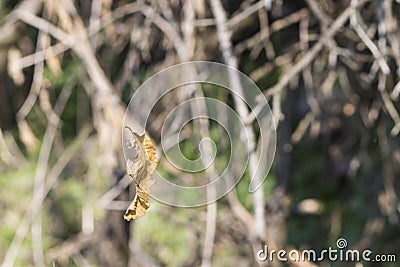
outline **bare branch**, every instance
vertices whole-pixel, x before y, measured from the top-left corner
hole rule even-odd
[[[285,87],[290,81],[294,77],[314,60],[327,42],[333,37],[349,18],[354,11],[353,10],[361,7],[370,0],[361,0],[354,6],[350,6],[343,11],[341,15],[335,20],[327,30],[321,37],[317,43],[313,45],[307,54],[305,55],[285,73],[278,83],[265,92],[265,95],[268,96],[275,94],[284,89]]]
[[[33,199],[44,199],[45,191],[44,192],[45,177],[47,172],[50,155],[53,143],[58,127],[60,120],[59,116],[61,113],[72,91],[74,83],[68,83],[63,89],[55,105],[53,114],[51,113],[47,127],[44,136],[36,167],[36,171],[34,179],[34,190]],[[35,264],[39,266],[45,266],[42,248],[42,222],[40,212],[37,216],[36,213],[32,218],[32,231],[33,247]]]
[[[356,8],[358,4],[358,0],[352,0],[351,5],[354,8],[350,15],[350,21],[352,26],[360,38],[363,42],[368,48],[371,52],[377,61],[384,75],[388,75],[390,73],[390,69],[382,54],[374,43],[368,36],[358,21],[362,19],[359,16]]]
[[[145,5],[141,5],[140,12],[147,17],[159,28],[164,32],[167,37],[171,40],[175,47],[175,49],[181,60],[183,62],[187,61],[187,53],[185,44],[175,28],[168,22],[161,17],[158,13],[154,11],[154,9],[149,6]]]
[[[217,23],[217,35],[219,42],[221,51],[223,55],[224,61],[229,67],[237,68],[238,66],[237,60],[233,53],[232,45],[230,41],[230,33],[227,27],[225,11],[222,6],[220,0],[210,0],[213,13]],[[254,192],[254,228],[247,230],[250,232],[261,240],[265,240],[265,233],[264,192],[262,186]],[[260,179],[259,177],[255,177],[257,165],[257,160],[255,150],[255,136],[252,126],[247,124],[245,129],[248,135],[249,172],[254,179]],[[248,115],[246,104],[237,95],[233,95],[236,109],[241,119],[245,121]],[[229,72],[229,82],[232,89],[240,95],[243,95],[240,79],[237,75],[232,72]],[[259,245],[253,242],[253,250]]]
[[[265,7],[264,3],[263,1],[259,1],[247,8],[242,12],[238,14],[230,19],[226,21],[226,25],[228,28],[232,28],[236,26],[237,26],[237,24],[249,17],[260,10],[261,9]]]

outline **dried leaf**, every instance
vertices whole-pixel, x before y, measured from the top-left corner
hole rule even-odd
[[[127,173],[134,179],[136,186],[136,194],[134,199],[124,215],[124,219],[128,221],[143,216],[150,205],[149,200],[149,191],[151,186],[154,182],[152,175],[158,164],[158,160],[156,156],[156,150],[150,138],[145,134],[139,135],[126,126],[131,131],[133,139],[128,146],[136,150],[136,155],[133,159],[127,158]]]

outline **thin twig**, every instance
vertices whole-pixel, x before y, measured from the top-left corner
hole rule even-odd
[[[289,82],[293,78],[316,58],[321,50],[322,50],[327,41],[334,36],[337,32],[344,24],[348,20],[350,16],[354,11],[354,10],[359,8],[366,4],[370,0],[361,0],[354,6],[350,6],[345,9],[331,25],[321,37],[317,43],[312,46],[309,52],[305,55],[285,73],[278,83],[265,92],[265,95],[268,96],[275,94],[284,89]]]
[[[247,8],[243,11],[230,19],[226,21],[226,25],[228,28],[232,28],[237,26],[240,22],[246,19],[255,13],[259,10],[263,8],[264,8],[264,3],[263,1],[259,1]]]
[[[116,20],[132,13],[138,12],[139,8],[138,3],[130,3],[117,8],[113,11],[106,14],[100,18],[94,19],[88,28],[88,38],[95,36],[101,29],[105,28],[109,25]],[[38,51],[33,54],[23,57],[13,64],[22,69],[30,66],[40,61],[43,61],[51,57],[55,56],[64,52],[72,47],[60,41],[61,42],[54,45],[44,49]]]
[[[64,241],[62,244],[52,248],[49,250],[47,255],[50,260],[56,260],[64,262],[72,256],[78,253],[84,249],[87,245],[95,241],[96,241],[96,235],[92,234],[91,235],[87,235],[82,233],[80,233],[75,236],[69,239]]]
[[[186,50],[185,50],[187,54],[186,57],[187,60],[192,60],[194,53],[196,40],[195,37],[195,30],[194,23],[195,15],[192,0],[187,0],[189,1],[186,1],[183,8],[184,10],[184,15],[185,13],[184,19],[182,22],[182,31],[184,38],[184,42],[186,46]],[[182,60],[184,60],[183,57]]]
[[[47,125],[38,159],[34,181],[34,191],[33,198],[36,199],[44,198],[44,187],[46,172],[47,172],[50,155],[54,140],[60,121],[60,115],[71,93],[74,86],[74,82],[70,82],[64,87],[54,107],[54,112],[50,114],[50,117]],[[32,233],[33,245],[35,264],[39,266],[44,266],[44,262],[42,248],[42,225],[40,212],[38,215],[32,217]]]
[[[5,164],[11,166],[15,167],[18,165],[19,161],[19,159],[12,154],[7,146],[7,144],[4,138],[3,130],[2,130],[0,126],[0,159],[4,161]]]
[[[142,5],[140,9],[140,12],[151,20],[158,28],[164,32],[167,37],[171,40],[174,45],[176,51],[180,58],[183,62],[187,61],[187,59],[188,53],[187,53],[185,44],[182,39],[179,35],[177,30],[167,21],[160,16],[152,7],[146,5]]]
[[[103,1],[101,0],[93,0],[91,4],[91,10],[88,29],[89,30],[88,33],[89,36],[94,35],[95,31],[96,28],[100,28],[101,21],[100,20],[101,12]],[[96,48],[97,44],[97,40],[96,36],[93,36],[92,40],[91,38],[91,44],[94,49]]]
[[[382,198],[384,198],[380,204],[383,208],[383,211],[388,218],[391,223],[396,224],[399,222],[399,218],[397,209],[399,203],[399,199],[396,193],[396,177],[394,168],[395,164],[392,160],[393,158],[391,151],[392,151],[385,128],[381,126],[377,130],[379,137],[379,143],[381,151],[381,154],[383,165],[382,171],[383,179],[384,190]]]
[[[71,47],[75,44],[73,38],[67,33],[48,21],[33,14],[25,10],[19,10],[16,14],[19,20],[23,21],[27,24],[32,26],[42,31],[51,35],[58,40],[65,44],[66,46]]]
[[[400,116],[389,96],[387,92],[383,91],[382,90],[381,95],[382,99],[387,112],[393,120],[395,124],[392,130],[391,129],[391,134],[392,136],[396,136],[399,134],[400,130]]]
[[[230,32],[227,27],[225,11],[220,0],[210,0],[213,13],[217,23],[217,35],[219,42],[221,51],[223,55],[224,61],[227,65],[236,69],[238,65],[237,60],[233,53],[232,45],[230,39]],[[264,193],[262,185],[255,191],[253,196],[254,202],[254,228],[248,230],[254,233],[253,236],[257,236],[261,240],[265,240],[265,230]],[[253,179],[260,179],[256,177],[257,161],[255,150],[255,135],[251,125],[247,124],[245,129],[248,136],[248,142],[249,168],[250,174]],[[245,121],[248,115],[246,104],[235,93],[233,96],[236,109],[241,119]],[[229,72],[229,83],[233,90],[239,95],[243,95],[240,79],[237,75],[232,72]],[[255,251],[258,244],[253,242],[253,248]]]
[[[17,121],[24,120],[34,105],[36,101],[40,91],[43,79],[43,62],[41,61],[37,61],[37,54],[35,53],[33,58],[33,62],[37,62],[34,67],[33,82],[32,80],[31,88],[29,92],[28,96],[23,104],[16,114]],[[40,43],[42,38],[41,37],[43,33],[42,31],[39,35],[37,44],[37,49],[38,51],[41,47]]]
[[[399,40],[396,35],[396,31],[398,34],[398,28],[397,23],[394,17],[393,16],[393,1],[389,0],[384,0],[383,3],[384,7],[382,8],[385,10],[384,19],[384,23],[387,29],[387,38],[390,44],[391,52],[392,50],[397,67],[397,74],[399,78],[400,76],[400,44]],[[397,91],[397,97],[398,95],[399,91],[398,93]]]
[[[356,8],[359,3],[358,0],[352,0],[351,3],[352,11],[350,15],[350,23],[360,38],[363,42],[368,48],[371,52],[377,61],[384,75],[388,75],[390,73],[390,69],[380,50],[378,48],[370,38],[360,24],[360,20],[362,24],[363,23],[361,18],[359,16]]]
[[[212,186],[207,188],[207,203],[208,201],[207,209],[206,232],[205,231],[204,246],[202,256],[202,260],[201,267],[210,267],[213,253],[215,236],[217,219],[217,202],[215,201],[216,195],[216,189]],[[210,142],[203,142],[205,153],[202,153],[201,160],[205,167],[208,163],[213,161],[212,156],[212,147]],[[207,108],[204,101],[196,101],[197,105],[192,105],[191,107],[194,117],[200,116],[206,114],[207,114]],[[199,126],[200,134],[200,138],[210,138],[209,125],[209,120],[196,120]],[[207,177],[209,177],[209,182],[211,182],[213,177],[218,177],[217,173],[215,170],[214,165],[210,165],[205,171]],[[195,97],[199,100],[204,96],[203,92],[198,87],[198,90],[195,90]]]
[[[246,49],[251,48],[255,46],[260,42],[264,41],[267,37],[268,39],[271,33],[277,32],[293,24],[298,22],[302,19],[308,16],[310,12],[305,7],[289,15],[284,18],[272,22],[269,28],[269,31],[266,31],[266,29],[261,30],[260,32],[251,37],[236,45],[235,51],[238,55]]]
[[[319,3],[315,0],[305,0],[305,1],[309,7],[315,17],[321,22],[323,26],[326,26],[330,24],[331,23],[331,19],[323,10],[319,5]]]
[[[270,28],[268,20],[268,14],[265,9],[260,9],[258,13],[259,20],[260,24],[260,30],[265,32],[268,35],[270,35]],[[275,54],[274,47],[269,37],[269,36],[262,41],[265,53],[266,53],[267,57],[268,60],[272,60],[275,58]],[[255,59],[256,57],[253,52],[255,51],[253,50],[251,54]]]
[[[0,47],[8,43],[12,43],[15,39],[19,38],[17,29],[18,25],[16,22],[18,21],[18,17],[17,13],[21,11],[29,10],[29,12],[36,13],[40,11],[42,4],[42,0],[26,0],[22,1],[16,6],[14,10],[2,19],[0,19],[0,37],[1,35],[0,42]]]
[[[117,197],[131,184],[133,180],[129,175],[125,175],[121,180],[119,180],[118,184],[114,186],[105,193],[98,201],[99,205],[105,208]]]
[[[211,266],[215,240],[217,217],[217,202],[215,201],[216,195],[216,191],[214,187],[207,187],[207,213],[206,226],[201,266],[204,267],[209,267]],[[193,5],[193,0],[185,1],[184,10],[185,17],[183,22],[182,29],[186,46],[186,50],[187,55],[182,60],[186,59],[190,60],[194,56],[195,42],[195,34],[194,21],[195,15]],[[207,114],[207,108],[205,102],[200,100],[204,95],[199,86],[192,85],[192,89],[188,92],[194,92],[194,96],[199,100],[196,105],[192,105],[191,107],[194,117],[201,115]],[[199,125],[200,133],[200,138],[210,138],[209,125],[209,120],[200,120],[194,122]],[[212,148],[210,142],[205,142],[204,147],[205,153],[202,154],[201,160],[204,166],[205,166],[214,159],[211,158]],[[211,182],[213,177],[217,177],[217,173],[213,165],[210,165],[205,171],[207,177],[209,177],[209,182]],[[194,73],[190,73],[189,75],[194,75]],[[183,90],[182,93],[187,94]]]
[[[43,139],[42,145],[37,163],[37,167],[34,180],[34,191],[33,198],[37,198],[42,192],[43,186],[45,174],[46,174],[48,161],[58,122],[54,123],[49,121]],[[33,219],[32,220],[32,228],[31,230],[33,243],[32,241],[33,257],[36,266],[44,266],[44,259],[42,247],[42,224],[41,217],[40,215]],[[35,65],[35,70],[37,69],[36,75],[36,79],[33,80],[32,85],[33,96],[32,100],[35,99],[35,95],[37,96],[42,85],[44,64],[41,62]],[[42,31],[39,34],[37,42],[37,46],[39,49],[43,46],[45,35]],[[22,119],[25,119],[26,113],[25,113]],[[29,106],[32,107],[34,100]],[[69,94],[71,90],[68,90]]]

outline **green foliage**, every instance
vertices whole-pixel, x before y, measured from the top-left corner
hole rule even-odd
[[[250,177],[249,173],[247,168],[244,174],[244,175],[239,181],[236,187],[235,186],[239,201],[243,204],[246,209],[250,212],[253,210],[253,194],[249,193]],[[262,186],[263,188],[266,201],[270,198],[271,194],[272,191],[276,182],[274,177],[270,173],[264,181],[263,185]]]
[[[63,70],[61,73],[57,74],[53,72],[46,66],[44,69],[44,77],[49,80],[53,87],[57,89],[58,91],[69,82],[74,79],[82,75],[82,68],[80,62],[75,59],[70,59],[63,61],[62,70]]]
[[[15,233],[16,227],[20,224],[24,214],[31,206],[32,192],[34,171],[35,171],[34,165],[30,164],[26,164],[17,169],[9,170],[1,173],[0,178],[0,185],[1,191],[0,198],[0,202],[3,208],[2,215],[2,221],[0,229],[0,258],[2,258],[13,238]],[[29,250],[29,242],[25,242],[23,246],[23,250]]]
[[[157,212],[148,212],[145,217],[138,219],[135,225],[135,235],[145,252],[149,255],[160,260],[166,266],[182,266],[185,261],[191,256],[190,245],[188,235],[188,230],[183,227],[177,227],[177,225],[168,220]],[[185,210],[174,212],[174,220],[183,220],[185,224],[189,224],[189,219],[185,213]]]
[[[58,189],[51,193],[50,197],[52,200],[50,209],[58,215],[51,219],[56,227],[54,230],[56,231],[55,237],[65,239],[72,235],[77,233],[80,231],[81,223],[81,219],[82,201],[86,193],[85,190],[84,185],[75,178],[70,178],[62,179],[58,185]]]

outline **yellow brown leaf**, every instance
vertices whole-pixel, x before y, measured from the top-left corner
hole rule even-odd
[[[156,153],[156,149],[151,139],[146,134],[140,135],[134,132],[129,127],[125,127],[131,131],[132,135],[132,141],[129,147],[135,149],[137,155],[133,158],[127,158],[127,173],[134,179],[136,186],[136,194],[134,199],[124,215],[124,219],[129,221],[137,218],[143,216],[150,205],[149,200],[149,191],[151,186],[154,182],[152,175],[157,167],[158,161]]]

